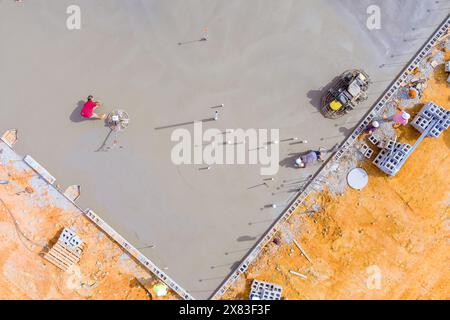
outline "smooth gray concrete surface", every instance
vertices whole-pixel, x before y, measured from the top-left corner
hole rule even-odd
[[[22,154],[30,154],[53,174],[61,185],[82,184],[82,195],[79,203],[94,210],[195,297],[208,298],[283,210],[303,180],[320,166],[302,171],[292,168],[297,153],[322,146],[330,147],[344,139],[384,89],[448,13],[445,2],[405,0],[366,1],[234,0],[38,0],[16,3],[12,0],[0,0],[0,130],[19,128],[17,151]],[[213,166],[211,170],[199,170],[199,165],[174,166],[170,160],[172,128],[155,129],[212,117],[212,107],[223,103],[225,107],[221,112],[219,121],[205,123],[205,129],[215,126],[221,129],[280,128],[281,140],[294,137],[309,140],[309,145],[280,143],[281,168],[274,181],[265,186],[257,165]],[[368,102],[346,117],[335,121],[324,119],[316,107],[323,87],[344,70],[355,67],[365,68],[374,81]],[[102,100],[105,113],[118,108],[127,109],[131,118],[130,127],[118,137],[121,148],[97,152],[109,132],[99,121],[79,121],[79,104],[89,93]],[[82,30],[69,32],[66,27],[66,8],[72,4],[80,5],[82,12]],[[382,30],[369,31],[365,26],[369,4],[379,4],[382,11]],[[182,42],[200,39],[208,26],[209,41],[177,45]],[[276,209],[266,208],[273,203],[279,204]],[[180,126],[191,130],[193,125]]]

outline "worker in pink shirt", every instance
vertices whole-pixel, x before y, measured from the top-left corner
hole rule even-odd
[[[392,121],[396,124],[394,126],[403,126],[407,125],[409,120],[411,117],[412,116],[408,113],[404,111],[402,111],[392,116],[387,119],[388,121]]]
[[[84,105],[80,113],[80,115],[84,118],[90,119],[103,120],[106,118],[106,114],[98,114],[93,111],[100,106],[102,102],[98,101],[94,101],[94,97],[91,95],[87,98],[87,102]]]

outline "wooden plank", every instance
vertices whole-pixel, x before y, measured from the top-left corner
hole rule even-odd
[[[44,258],[51,263],[57,267],[64,271],[67,271],[68,267],[63,263],[54,257],[48,254],[46,254],[45,256],[44,254]]]
[[[69,267],[74,264],[73,262],[67,259],[65,259],[67,258],[56,251],[52,249],[52,250],[47,253],[47,255],[51,256],[67,266],[68,267]]]
[[[298,276],[301,278],[306,280],[307,278],[307,276],[297,272],[293,271],[288,271],[292,274]]]
[[[41,165],[29,155],[26,155],[23,160],[26,163],[43,178],[50,184],[53,184],[56,180],[56,178],[54,177]]]
[[[301,252],[310,263],[311,263],[311,260],[302,247],[295,239],[293,240],[295,244]]]
[[[75,262],[79,261],[79,257],[77,255],[72,252],[68,250],[63,246],[60,244],[56,244],[52,249],[57,251],[68,258],[69,259],[74,261]]]
[[[78,259],[80,259],[81,250],[72,250],[68,248],[63,244],[59,242],[53,247],[56,247],[64,252],[68,255],[72,256]]]
[[[68,270],[66,265],[65,267],[65,265],[61,263],[57,260],[51,257],[45,257],[46,260],[59,269],[65,272]]]
[[[73,264],[77,263],[79,260],[79,258],[73,255],[68,254],[64,249],[59,246],[55,245],[50,252],[56,252],[61,255],[64,259],[70,261],[72,265]]]

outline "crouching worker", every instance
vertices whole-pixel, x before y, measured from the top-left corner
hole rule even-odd
[[[88,96],[87,101],[84,105],[81,111],[80,115],[84,118],[89,119],[102,120],[106,119],[106,114],[98,114],[93,111],[100,106],[101,106],[101,102],[100,101],[96,101],[92,100],[94,99],[92,95]]]
[[[387,121],[391,121],[394,122],[394,128],[397,128],[402,126],[406,126],[411,117],[412,116],[408,113],[404,111],[401,111],[396,114],[388,118]]]
[[[300,168],[304,168],[308,166],[312,165],[319,161],[319,162],[323,162],[324,161],[322,157],[323,156],[323,152],[319,150],[320,151],[311,151],[299,157],[295,162],[296,167]]]
[[[372,123],[367,126],[364,130],[364,133],[371,134],[372,134],[379,129],[380,125],[378,121],[373,121]]]

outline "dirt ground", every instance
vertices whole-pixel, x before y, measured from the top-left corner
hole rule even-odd
[[[11,162],[6,165],[0,165],[0,180],[8,180],[9,184],[0,186],[0,299],[119,299],[140,300],[157,299],[150,288],[159,282],[127,255],[124,251],[78,211],[59,207],[54,204],[53,196],[46,190],[42,194],[32,186],[31,180],[35,174],[32,170],[18,171]],[[65,273],[43,258],[41,254],[47,250],[49,244],[55,242],[63,227],[73,227],[87,245],[78,264]],[[170,292],[164,299],[178,299],[176,294]]]
[[[251,281],[255,279],[283,285],[283,299],[450,299],[450,271],[448,267],[450,260],[449,242],[450,230],[449,206],[450,202],[450,134],[448,130],[439,139],[425,139],[414,152],[396,177],[387,177],[369,162],[360,164],[369,172],[369,185],[362,191],[348,189],[343,196],[333,197],[326,192],[313,195],[308,201],[319,203],[322,209],[314,215],[303,214],[309,205],[299,209],[289,222],[289,230],[312,261],[306,259],[292,241],[282,241],[280,245],[271,242],[244,275],[239,278],[222,299],[248,299]],[[429,81],[420,104],[414,107],[412,113],[419,111],[425,102],[432,101],[445,108],[449,108],[450,91],[442,64]],[[413,143],[420,135],[410,125],[399,130],[399,141]],[[290,270],[305,275],[307,279],[291,274]],[[450,60],[450,52],[446,52],[446,58]],[[279,238],[284,239],[286,235],[280,234]]]

